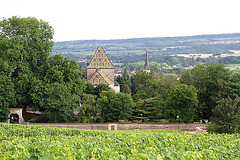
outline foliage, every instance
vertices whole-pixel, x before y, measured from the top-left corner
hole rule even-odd
[[[141,97],[139,98],[146,99],[152,97],[154,97],[156,94],[156,89],[155,91],[156,86],[154,74],[153,72],[147,72],[141,69],[142,70],[137,71],[135,75],[134,76],[134,82],[136,86],[136,93]]]
[[[188,123],[193,121],[197,107],[198,103],[197,96],[197,91],[195,87],[190,85],[190,86],[184,84],[180,84],[180,85],[175,87],[169,94],[168,98],[166,102],[166,106],[168,110],[168,114],[170,114],[175,118],[178,116],[184,122]]]
[[[178,78],[174,75],[164,75],[157,77],[156,82],[157,84],[158,94],[161,94],[163,99],[166,100],[168,96],[168,95],[174,87],[179,85],[179,80],[176,79]]]
[[[41,20],[39,21],[35,18],[27,17],[29,18],[10,17],[12,18],[4,19],[0,22],[0,26],[1,32],[0,31],[1,44],[1,48],[3,53],[3,57],[9,60],[11,66],[16,72],[16,68],[19,68],[19,64],[25,63],[29,64],[31,69],[33,70],[37,67],[44,63],[50,54],[52,50],[53,43],[52,38],[53,40],[53,29],[48,23]]]
[[[39,67],[46,62],[52,50],[53,42],[53,29],[48,23],[41,20],[40,21],[35,18],[27,17],[29,18],[10,17],[12,18],[4,19],[0,23],[0,66],[4,68],[1,71],[1,75],[7,75],[11,80],[14,85],[15,96],[16,100],[16,105],[25,108],[35,106],[30,96],[31,92],[30,92],[33,85],[37,81],[38,71]]]
[[[99,98],[101,93],[104,91],[109,91],[113,89],[107,84],[105,83],[101,83],[99,84],[95,87],[94,94],[95,96],[96,94],[98,99]]]
[[[74,101],[69,89],[65,86],[56,82],[54,83],[48,84],[44,86],[44,91],[41,102],[42,106],[41,105],[38,110],[43,111],[44,115],[47,116],[50,122],[71,122],[71,120],[73,116],[73,108],[74,104],[73,103]]]
[[[141,100],[141,99],[138,94],[134,94],[132,97],[134,102],[136,103],[137,102],[140,100]]]
[[[127,93],[123,91],[126,89],[125,88],[125,86],[128,86],[129,90],[130,89],[132,85],[131,82],[131,80],[129,74],[128,75],[127,70],[125,67],[122,75],[123,76],[119,76],[115,77],[115,81],[117,81],[120,85],[120,92],[122,92]],[[130,90],[128,91],[131,92]]]
[[[10,78],[6,76],[0,75],[0,122],[5,122],[7,118],[7,117],[10,112],[8,109],[9,108],[14,106],[16,102],[15,98],[15,94],[14,87],[13,83],[12,83]]]
[[[240,134],[198,134],[196,135],[178,131],[164,130],[115,131],[92,131],[75,129],[71,129],[18,125],[0,124],[0,151],[1,149],[0,159],[208,159],[212,160],[219,159],[238,159],[240,154],[239,149],[239,144]]]
[[[96,107],[96,98],[97,96],[95,95],[83,93],[82,99],[81,101],[81,105],[78,109],[80,113],[78,114],[79,120],[79,122],[85,123],[90,122],[96,122],[98,119],[97,115],[98,115],[100,111],[101,110]]]
[[[133,97],[135,104],[133,115],[134,120],[155,121],[159,121],[160,118],[165,118],[163,114],[166,110],[164,107],[164,103],[166,100],[170,92],[175,86],[179,85],[179,81],[178,81],[176,76],[172,75],[163,75],[159,76],[157,75],[153,72],[149,72],[149,73],[142,70],[136,72],[134,76],[133,82],[136,87],[136,93]]]
[[[86,87],[83,92],[87,94],[95,94],[95,88],[93,84],[87,81],[86,86]]]
[[[100,95],[100,96],[97,100],[98,109],[99,108],[101,108],[101,121],[104,122],[117,122],[121,119],[122,120],[127,120],[131,119],[132,115],[132,109],[134,104],[130,95],[129,94],[121,93],[116,93],[112,90],[108,91],[103,91]]]
[[[125,93],[131,95],[131,93],[128,85],[124,85],[124,88],[123,93]]]
[[[150,98],[141,100],[137,94],[135,94],[133,98],[135,102],[135,105],[133,109],[133,120],[138,120],[136,121],[142,120],[140,121],[145,122],[149,121],[151,122],[155,122],[159,121],[159,119],[163,118],[164,102],[163,98],[159,95],[153,98]]]
[[[238,127],[240,120],[240,107],[239,109],[240,100],[238,99],[234,99],[234,100],[229,97],[228,98],[224,98],[219,101],[218,100],[218,104],[213,110],[213,114],[211,118],[211,124],[207,127],[208,132],[213,133],[213,132],[218,133],[231,133],[238,132]]]
[[[240,78],[240,73],[238,72],[232,72],[232,74],[230,76],[230,83],[231,81],[230,86],[231,90],[230,91],[231,98],[234,99],[240,97],[240,89],[239,91],[240,85],[240,80],[239,82]]]
[[[198,94],[199,108],[197,109],[198,113],[197,114],[200,118],[205,119],[209,119],[212,115],[212,111],[216,106],[218,101],[223,98],[227,98],[227,95],[232,96],[231,92],[232,88],[231,87],[231,83],[230,79],[232,72],[228,69],[222,64],[199,64],[192,69],[185,72],[184,73],[182,77],[181,82],[188,85],[192,85],[198,90]]]
[[[163,75],[159,76],[154,74],[156,73],[152,72],[149,72],[149,73],[142,70],[139,71],[138,70],[134,76],[134,84],[136,88],[136,92],[140,97],[142,99],[152,98],[158,96],[156,95],[161,95],[163,99],[167,99],[166,98],[168,94],[173,88],[179,84],[179,81],[178,81],[176,76],[172,75],[167,76]]]
[[[47,59],[46,63],[39,67],[39,74],[38,79],[34,81],[33,87],[32,87],[30,96],[34,103],[34,108],[39,110],[43,112],[45,116],[47,116],[50,121],[55,122],[68,122],[72,120],[72,118],[67,118],[72,116],[73,109],[78,107],[80,98],[82,95],[85,88],[86,81],[81,78],[81,71],[79,70],[79,66],[76,61],[77,60],[72,60],[67,57],[64,57],[60,55],[56,55]],[[56,116],[56,118],[53,117]]]

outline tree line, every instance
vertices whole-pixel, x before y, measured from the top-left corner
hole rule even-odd
[[[153,71],[149,73],[143,70],[137,71],[133,77],[129,78],[124,73],[122,77],[117,77],[116,80],[122,85],[121,90],[122,92],[126,92],[126,88],[129,86],[135,106],[134,106],[132,119],[137,120],[153,122],[157,122],[163,119],[174,122],[180,121],[181,122],[196,122],[200,120],[210,120],[212,124],[208,126],[209,132],[228,133],[236,132],[239,130],[240,120],[240,114],[239,110],[240,100],[239,98],[240,94],[240,87],[239,83],[240,77],[240,73],[231,71],[222,64],[216,64],[211,63],[207,64],[197,64],[194,68],[184,71],[181,80],[177,80],[175,75],[168,76],[164,75],[159,76]]]
[[[184,72],[180,81],[173,75],[168,76],[155,74],[155,70],[153,67],[150,73],[141,69],[136,72],[134,76],[129,77],[126,67],[122,76],[114,78],[121,85],[121,93],[116,93],[106,84],[100,84],[95,87],[85,79],[84,68],[73,59],[59,55],[50,56],[53,44],[53,28],[46,22],[29,17],[25,18],[11,17],[0,22],[0,95],[0,121],[5,121],[9,112],[8,108],[32,108],[41,112],[45,117],[47,122],[119,122],[119,120],[141,122],[160,122],[164,119],[169,122],[190,122],[208,119],[212,121],[211,130],[234,132],[238,129],[239,119],[240,74],[229,70],[222,64],[198,64],[193,68]]]

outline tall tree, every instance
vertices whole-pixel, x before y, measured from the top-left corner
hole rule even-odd
[[[44,86],[44,92],[42,96],[42,99],[40,100],[42,105],[43,106],[39,107],[40,111],[42,111],[45,116],[47,116],[50,122],[70,122],[74,119],[72,119],[73,115],[73,111],[74,101],[71,99],[75,98],[73,97],[72,96],[69,89],[65,86],[56,82],[54,83],[48,84]]]
[[[36,80],[31,90],[30,89],[31,94],[30,95],[36,109],[39,109],[44,112],[46,111],[47,112],[46,104],[44,103],[47,99],[46,93],[46,89],[44,88],[48,88],[53,86],[57,86],[57,88],[63,87],[62,88],[67,91],[66,92],[65,96],[71,95],[71,97],[64,100],[67,100],[68,106],[68,110],[75,108],[79,106],[80,97],[81,99],[83,92],[86,87],[86,80],[81,79],[81,71],[79,70],[79,66],[76,61],[77,60],[72,60],[68,57],[64,57],[60,55],[54,55],[54,56],[47,59],[46,63],[42,65],[39,69],[39,73],[38,80]],[[56,99],[59,96],[55,96]],[[59,103],[59,107],[61,107],[60,105]],[[63,114],[66,113],[65,111]],[[55,110],[50,110],[53,111]]]
[[[103,91],[100,95],[100,96],[97,100],[97,104],[100,109],[101,107],[101,121],[106,122],[117,122],[121,119],[123,120],[127,120],[131,119],[132,115],[132,109],[134,104],[130,95],[129,94],[121,93],[116,93],[112,90],[108,90],[110,91]]]
[[[101,93],[104,91],[109,91],[113,89],[107,84],[105,83],[102,83],[98,84],[95,88],[94,95],[97,95],[97,98],[99,98]]]
[[[124,88],[123,93],[127,93],[127,94],[131,95],[131,93],[128,85],[125,85]]]
[[[0,23],[0,39],[1,49],[2,53],[1,56],[10,63],[14,73],[17,75],[18,72],[21,71],[21,63],[27,63],[31,70],[34,71],[46,61],[52,50],[53,43],[52,38],[53,40],[53,29],[47,22],[40,20],[40,21],[35,18],[30,17],[26,18],[12,17],[7,19],[3,19]]]
[[[212,114],[212,110],[216,107],[218,101],[223,98],[227,98],[228,95],[231,95],[231,86],[230,79],[231,73],[229,69],[225,68],[224,64],[199,64],[192,69],[185,72],[184,73],[182,77],[181,82],[188,85],[193,85],[198,91],[198,98],[199,102],[198,113],[197,113],[200,118],[205,119],[209,119]]]
[[[36,78],[35,78],[38,74],[38,69],[41,65],[45,63],[49,56],[52,50],[53,42],[53,29],[48,23],[41,20],[40,21],[35,18],[27,17],[29,18],[10,17],[12,18],[4,19],[0,22],[0,57],[1,61],[0,65],[2,66],[5,73],[1,72],[1,73],[9,76],[14,84],[14,87],[16,95],[16,101],[18,106],[25,108],[28,106],[33,106],[32,100],[30,98],[30,91]]]
[[[223,133],[231,133],[238,132],[240,121],[240,106],[239,108],[240,103],[240,99],[231,99],[229,96],[228,98],[224,98],[217,102],[218,105],[213,109],[213,114],[211,117],[211,124],[207,127],[208,132]]]
[[[86,88],[84,89],[84,93],[89,94],[95,94],[95,88],[93,84],[89,82],[86,83]]]
[[[188,123],[193,121],[197,107],[198,103],[197,96],[197,91],[195,87],[190,85],[181,84],[181,85],[175,87],[170,93],[166,102],[166,106],[168,109],[168,111],[175,119],[178,115],[182,121]]]
[[[156,122],[163,118],[164,105],[164,101],[161,95],[156,96],[156,97],[145,99],[139,99],[138,95],[136,94],[133,96],[135,103],[133,110],[133,120],[140,120],[143,122],[149,121],[152,122]]]
[[[137,71],[135,75],[134,76],[134,82],[136,86],[136,93],[143,99],[145,99],[153,97],[157,95],[155,88],[156,88],[156,83],[155,79],[154,74],[153,72],[147,72],[141,69],[142,70]]]
[[[79,117],[79,121],[85,123],[93,121],[96,122],[98,120],[98,116],[100,113],[100,109],[96,107],[96,98],[97,96],[95,95],[83,93],[83,94],[80,104],[81,102],[81,106],[78,107],[79,112],[78,117]]]
[[[162,96],[165,100],[168,94],[173,88],[179,84],[179,81],[178,81],[176,76],[173,75],[167,76],[164,75],[160,76],[154,74],[156,73],[152,72],[148,72],[141,70],[137,72],[136,73],[134,76],[134,84],[136,87],[136,93],[141,97],[139,98],[145,99],[158,96],[156,95],[160,95]]]
[[[130,89],[132,85],[130,77],[128,73],[127,74],[127,70],[124,66],[124,70],[122,76],[119,76],[115,77],[115,81],[117,81],[120,85],[120,92],[124,92],[124,89],[127,84],[129,88]]]

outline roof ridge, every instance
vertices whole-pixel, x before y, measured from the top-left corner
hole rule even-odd
[[[112,82],[108,76],[103,72],[100,70],[96,72],[99,72],[97,73],[101,73],[100,74],[108,84],[111,84],[115,82]]]

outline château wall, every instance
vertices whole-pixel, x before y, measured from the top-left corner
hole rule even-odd
[[[27,125],[42,126],[56,127],[63,128],[68,128],[85,129],[92,130],[90,129],[97,130],[109,130],[109,127],[110,129],[112,125],[115,125],[115,128],[118,130],[161,130],[165,129],[174,130],[196,130],[196,127],[205,127],[206,125],[207,124],[197,123],[27,123]]]

